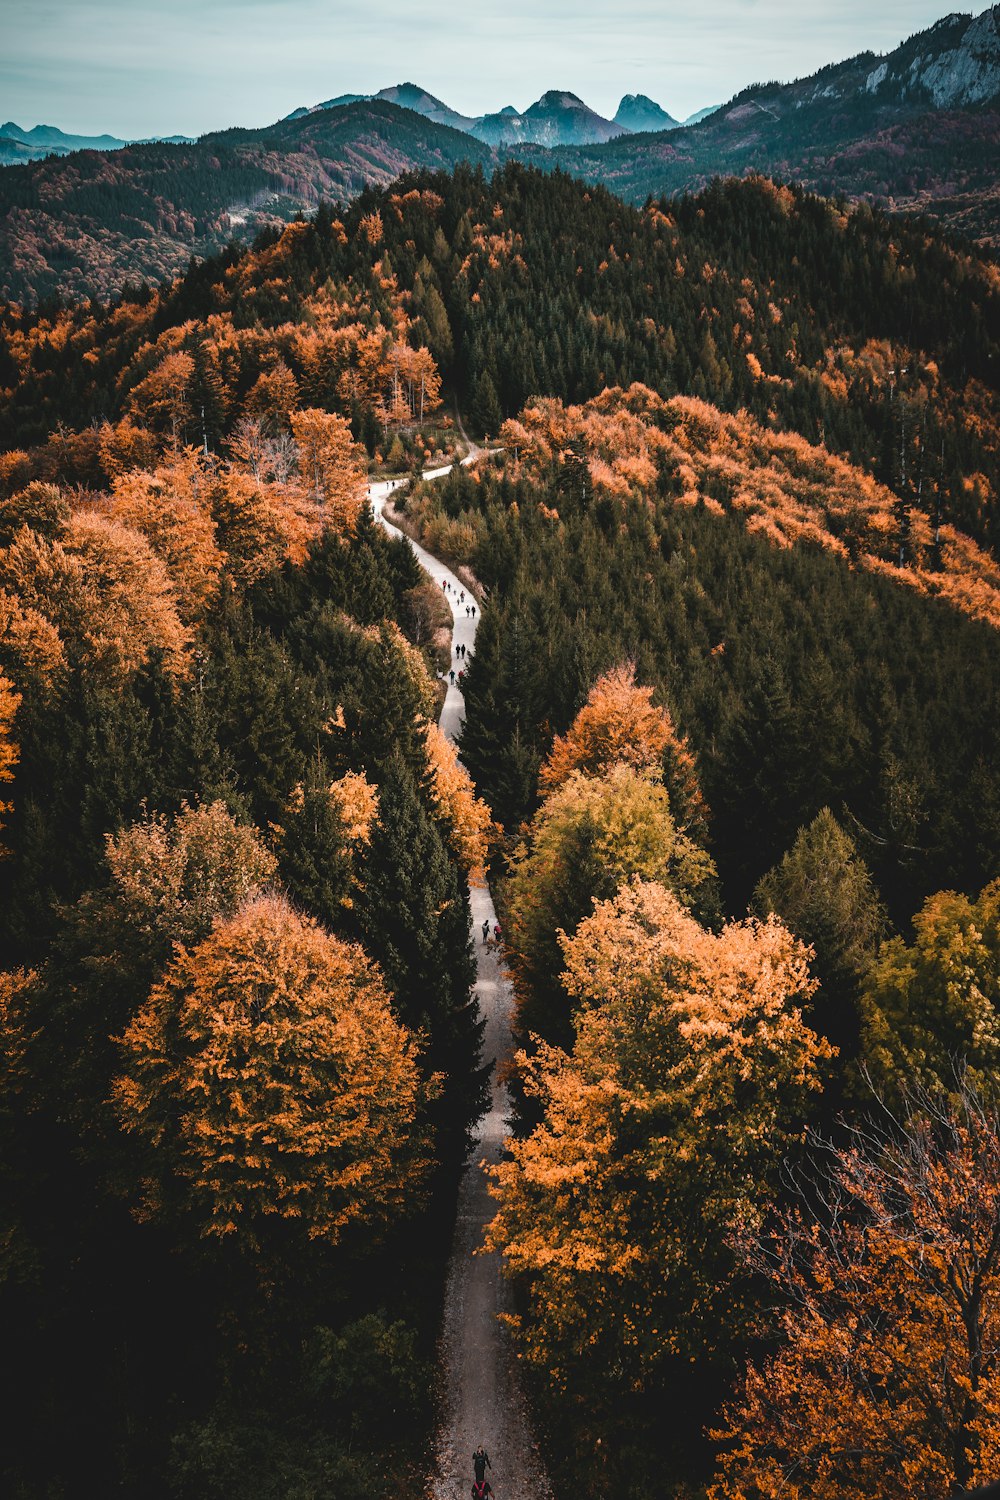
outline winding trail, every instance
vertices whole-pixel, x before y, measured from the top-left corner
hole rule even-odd
[[[507,1090],[497,1079],[513,1052],[511,1030],[512,998],[510,984],[494,951],[483,946],[481,932],[484,919],[493,927],[496,917],[489,889],[485,884],[471,890],[472,929],[477,961],[476,995],[485,1024],[483,1058],[495,1060],[489,1111],[479,1124],[471,1159],[461,1178],[456,1224],[447,1277],[441,1351],[445,1388],[445,1408],[437,1445],[435,1469],[426,1493],[435,1500],[460,1500],[470,1494],[473,1479],[471,1454],[482,1442],[494,1466],[488,1475],[499,1500],[550,1500],[550,1486],[530,1429],[510,1338],[497,1315],[511,1308],[498,1254],[476,1254],[483,1241],[483,1229],[495,1213],[484,1168],[500,1160],[510,1104]],[[471,597],[453,572],[418,544],[408,539],[421,565],[439,587],[447,581],[454,623],[452,650],[460,644],[472,655],[479,618],[464,613]],[[457,685],[449,683],[440,719],[441,730],[454,742],[464,718],[464,701]],[[368,486],[373,513],[393,536],[403,534],[382,516],[384,502],[400,481],[385,480]],[[448,467],[424,471],[424,479],[436,479],[449,472]],[[466,463],[478,454],[473,447]]]

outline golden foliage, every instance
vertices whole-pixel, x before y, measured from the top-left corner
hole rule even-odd
[[[300,476],[310,496],[321,508],[325,525],[341,537],[352,535],[367,504],[366,464],[364,452],[352,437],[349,422],[336,414],[312,408],[291,413],[291,426],[299,451]]]
[[[555,398],[538,399],[502,427],[501,439],[510,453],[517,453],[516,467],[546,467],[576,439],[584,442],[592,483],[597,491],[622,498],[642,493],[660,471],[673,474],[681,504],[704,504],[709,511],[741,513],[747,526],[782,548],[806,541],[833,551],[855,566],[878,572],[901,584],[944,597],[961,611],[1000,627],[1000,567],[980,546],[951,526],[940,527],[940,559],[933,545],[934,529],[927,513],[916,506],[910,512],[912,560],[899,567],[895,544],[897,496],[866,473],[795,434],[770,432],[743,411],[729,415],[697,397],[677,396],[667,401],[645,386],[634,384],[627,390],[611,387],[583,406],[566,406]]]
[[[92,512],[74,512],[59,539],[50,541],[24,527],[0,556],[0,585],[16,597],[21,607],[43,617],[58,633],[65,650],[88,666],[115,676],[128,675],[146,662],[152,650],[161,652],[166,670],[175,675],[186,673],[190,637],[178,613],[177,596],[166,567],[139,533],[112,519]]]
[[[431,796],[447,827],[448,841],[453,854],[472,881],[483,883],[491,838],[495,826],[488,807],[476,796],[471,777],[459,762],[454,745],[446,738],[436,723],[429,721],[424,730],[429,769],[431,773]]]
[[[527,1138],[507,1141],[510,1159],[492,1170],[499,1210],[487,1237],[528,1292],[531,1316],[520,1326],[526,1353],[559,1388],[577,1390],[606,1376],[639,1384],[667,1355],[691,1355],[734,1332],[743,1317],[726,1236],[739,1225],[757,1222],[773,1191],[776,1172],[827,1047],[804,1023],[798,1006],[815,988],[808,975],[807,952],[777,921],[728,923],[717,937],[699,926],[675,895],[658,884],[636,879],[594,910],[572,936],[562,935],[566,986],[579,1007],[572,1053],[543,1045],[534,1059],[519,1057],[527,1089],[543,1119]]]
[[[225,558],[217,543],[215,526],[198,495],[204,495],[206,479],[193,455],[189,452],[151,472],[132,470],[118,475],[112,482],[112,498],[107,511],[113,518],[141,533],[166,565],[176,589],[180,615],[189,625],[204,618],[216,595]]]
[[[693,822],[703,826],[708,815],[699,786],[695,759],[686,738],[678,733],[668,710],[652,704],[653,689],[636,685],[634,663],[612,669],[597,680],[566,735],[558,736],[539,772],[539,787],[544,796],[561,785],[575,769],[596,776],[619,762],[660,780],[665,777],[671,795],[671,811],[682,828]]]
[[[233,575],[245,584],[288,561],[298,563],[304,561],[309,546],[322,530],[321,510],[296,481],[285,484],[260,481],[234,467],[214,474],[207,488],[206,502],[216,528],[217,540],[226,552],[228,566]]]
[[[21,695],[15,691],[12,683],[0,672],[0,785],[12,782],[20,756],[19,748],[13,737],[13,726],[15,717],[21,702]],[[3,827],[3,815],[11,811],[13,806],[11,802],[0,798],[0,831]],[[0,845],[0,857],[5,853]]]
[[[114,1092],[124,1127],[142,1138],[151,1153],[141,1212],[155,1215],[177,1206],[192,1213],[202,1236],[239,1235],[253,1247],[269,1219],[296,1219],[307,1236],[335,1243],[351,1224],[381,1225],[400,1212],[419,1184],[424,1169],[422,1132],[418,1120],[428,1093],[417,1068],[416,1042],[395,1019],[381,973],[359,948],[328,935],[277,898],[258,898],[216,928],[192,950],[183,950],[121,1039],[124,1071]]]
[[[348,772],[332,783],[329,789],[330,795],[337,808],[348,842],[352,844],[369,844],[371,828],[378,816],[378,789],[367,780],[363,772]]]
[[[508,909],[506,952],[515,980],[521,1025],[551,1036],[560,1032],[562,1017],[551,1012],[553,1006],[566,1010],[566,1000],[550,992],[561,966],[557,940],[563,931],[570,932],[589,912],[593,900],[609,897],[633,876],[666,884],[690,905],[716,871],[710,858],[694,841],[679,830],[671,812],[669,793],[660,780],[619,762],[601,776],[588,776],[576,770],[542,803],[530,826],[526,841],[515,854],[506,894]]]
[[[66,654],[58,630],[37,610],[27,607],[14,595],[0,587],[0,659],[22,684],[30,677],[43,686],[56,685],[67,667]]]
[[[261,895],[277,874],[277,862],[253,828],[236,824],[222,801],[194,807],[184,805],[174,818],[155,813],[106,839],[106,860],[110,876],[110,925],[128,931],[152,949],[201,940],[219,918],[227,918],[247,901]]]
[[[831,1179],[816,1198],[790,1213],[773,1239],[750,1244],[750,1263],[780,1301],[782,1342],[778,1353],[747,1370],[742,1390],[724,1413],[724,1428],[714,1436],[725,1444],[719,1479],[708,1491],[713,1500],[855,1500],[878,1494],[886,1500],[917,1500],[958,1493],[995,1479],[1000,1460],[1000,1123],[965,1084],[950,1109],[926,1096],[883,1137],[860,1129],[833,1157]]]

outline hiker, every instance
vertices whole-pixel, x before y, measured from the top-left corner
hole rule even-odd
[[[483,944],[487,946],[489,939],[489,920],[485,919],[482,924]]]
[[[454,684],[456,680],[456,674],[454,668],[450,668],[449,675],[451,683]]]
[[[476,612],[475,606],[473,605],[469,607],[471,607],[471,614],[473,618],[475,618]]]
[[[494,936],[497,943],[500,943],[502,934],[500,924],[497,922],[494,927]]]
[[[464,604],[465,598],[464,590],[462,590],[460,594],[460,602]]]
[[[472,1487],[471,1493],[474,1500],[488,1500],[493,1494],[492,1488],[488,1480],[484,1479],[481,1481],[477,1480]]]
[[[481,1443],[472,1455],[476,1483],[485,1483],[486,1468],[493,1469],[490,1460],[484,1447]]]

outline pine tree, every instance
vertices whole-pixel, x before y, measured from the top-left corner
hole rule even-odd
[[[470,938],[471,919],[468,893],[405,763],[399,758],[390,764],[379,790],[379,812],[361,868],[362,892],[358,901],[358,921],[362,942],[379,964],[394,995],[397,1014],[408,1027],[423,1034],[423,1063],[427,1071],[446,1073],[445,1092],[436,1119],[443,1154],[447,1157],[464,1148],[467,1131],[484,1107],[487,1072],[480,1064],[482,1029],[472,989],[476,970]]]

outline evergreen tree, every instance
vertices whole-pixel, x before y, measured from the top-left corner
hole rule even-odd
[[[379,815],[362,863],[357,918],[362,941],[386,975],[401,1021],[423,1035],[423,1063],[427,1071],[445,1074],[443,1099],[436,1112],[443,1157],[464,1149],[469,1128],[485,1107],[488,1070],[481,1065],[480,1052],[483,1027],[472,990],[476,972],[470,934],[471,917],[468,892],[402,758],[391,763],[379,788]]]

